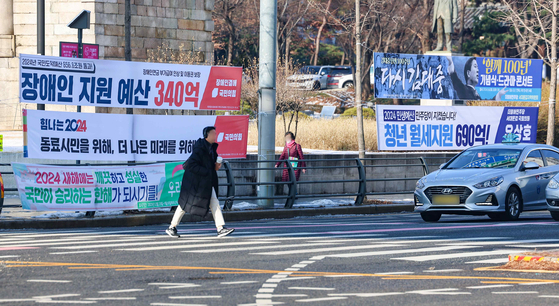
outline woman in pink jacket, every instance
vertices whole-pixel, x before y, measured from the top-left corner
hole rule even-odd
[[[280,161],[275,166],[276,168],[280,166],[283,160],[287,160],[286,163],[289,162],[291,163],[295,171],[295,176],[297,181],[299,180],[301,171],[300,167],[306,168],[306,164],[304,160],[304,157],[301,145],[295,142],[295,135],[291,132],[287,132],[285,135],[285,140],[286,144],[282,153],[279,159]],[[289,173],[287,168],[283,170],[282,177],[282,181],[289,181]],[[306,173],[306,169],[302,169],[302,173]]]

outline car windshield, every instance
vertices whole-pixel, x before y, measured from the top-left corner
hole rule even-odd
[[[480,168],[512,168],[516,165],[522,150],[512,149],[489,149],[477,148],[465,151],[447,165],[446,165],[445,169],[457,169]]]
[[[300,68],[298,72],[296,73],[301,74],[310,74],[315,75],[319,73],[320,67],[310,66],[307,66]]]

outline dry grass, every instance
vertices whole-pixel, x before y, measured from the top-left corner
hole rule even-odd
[[[355,118],[338,118],[333,120],[317,119],[304,119],[299,121],[297,137],[297,141],[303,148],[310,149],[346,151],[358,151],[357,136],[357,122]],[[364,119],[365,140],[367,151],[377,150],[377,141],[376,137],[377,131],[376,120]],[[283,122],[280,116],[276,123],[276,146],[284,146],[284,137]],[[248,141],[249,145],[257,145],[258,133],[256,123],[251,123],[249,130],[249,137]]]

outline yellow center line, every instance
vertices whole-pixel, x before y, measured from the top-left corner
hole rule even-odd
[[[209,270],[209,274],[275,274],[289,272],[284,270],[249,269],[235,268],[209,267],[177,266],[161,266],[139,265],[101,264],[77,263],[41,262],[3,261],[7,267],[66,267],[69,269],[115,269],[115,271],[132,271],[155,270]],[[376,277],[386,280],[463,280],[468,279],[473,280],[503,282],[516,282],[520,283],[537,282],[548,282],[559,283],[559,280],[521,278],[499,277],[473,276],[455,276],[433,275],[403,275],[387,276],[386,274],[354,273],[307,271],[296,271],[290,276],[353,276]],[[474,269],[474,271],[498,271],[493,267],[492,268],[482,268]],[[549,271],[530,271],[533,272],[551,272]]]

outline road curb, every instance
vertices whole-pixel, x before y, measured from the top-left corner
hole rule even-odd
[[[151,213],[153,214],[131,215],[113,217],[58,219],[34,219],[0,220],[0,229],[52,229],[69,228],[102,227],[126,227],[150,225],[165,224],[171,221],[173,213]],[[370,205],[305,209],[258,210],[244,211],[224,211],[223,214],[226,221],[246,221],[264,219],[284,219],[288,218],[330,215],[376,214],[385,213],[412,212],[414,208],[414,204],[383,204],[379,205]],[[184,223],[206,221],[210,221],[214,219],[210,215],[205,218],[201,218],[186,214],[181,221]]]
[[[509,255],[509,262],[513,261],[520,262],[525,261],[523,262],[540,261],[546,261],[559,262],[559,258],[555,257],[537,256],[531,255],[515,254],[511,254],[513,255]]]

